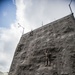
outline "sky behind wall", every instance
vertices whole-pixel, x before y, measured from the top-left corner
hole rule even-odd
[[[65,16],[70,14],[71,13],[68,4],[69,6],[70,0],[0,0],[0,71],[6,72],[9,71],[9,70],[11,63],[14,53],[15,50],[20,38],[22,34],[22,28],[20,27],[18,27],[18,23],[24,27],[25,28],[24,33],[26,33],[32,30],[42,26],[42,22],[43,22],[43,26],[44,25],[51,22],[61,18]],[[75,16],[75,0],[72,0],[71,6],[72,8],[72,10]]]

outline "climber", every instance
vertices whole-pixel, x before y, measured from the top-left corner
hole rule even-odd
[[[47,49],[45,53],[46,57],[46,66],[50,66],[51,64],[51,58],[52,56],[50,51],[49,53]]]
[[[24,45],[25,44],[20,44],[18,47],[18,51],[21,51]]]

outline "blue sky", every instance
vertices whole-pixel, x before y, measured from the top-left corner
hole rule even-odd
[[[12,0],[0,0],[0,27],[9,27],[11,23],[15,22],[16,18],[16,6],[14,5]]]
[[[24,33],[26,33],[32,30],[42,26],[42,22],[43,22],[43,26],[44,25],[51,22],[61,18],[70,14],[71,14],[69,7],[70,0],[0,0],[0,71],[7,72],[9,71],[13,56],[17,45],[19,41],[22,34],[23,29],[20,26],[18,29],[18,23],[24,27],[25,28]],[[75,0],[73,0],[71,6],[74,14],[75,16]]]

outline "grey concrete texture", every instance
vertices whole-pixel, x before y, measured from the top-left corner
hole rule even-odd
[[[22,36],[17,46],[14,56],[10,69],[10,70],[8,75],[75,75],[75,19],[73,15],[74,14],[70,14],[70,15],[64,17],[51,23],[45,25],[39,28],[27,33]],[[47,60],[46,52],[47,50],[47,53],[51,53],[51,59],[49,60]],[[48,65],[47,63],[48,61]]]

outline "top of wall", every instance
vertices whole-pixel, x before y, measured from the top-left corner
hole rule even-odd
[[[57,28],[60,32],[62,27],[63,28],[66,24],[68,27],[68,24],[67,23],[71,21],[72,22],[75,24],[75,19],[73,14],[69,14],[71,15],[68,15],[64,17],[54,21],[45,25],[43,25],[43,26],[31,31],[27,33],[22,35],[21,39],[26,36],[29,36],[32,32],[33,35],[37,35],[35,34],[40,32],[41,34],[41,30],[42,31],[46,29],[50,30],[51,28],[51,31],[56,32]]]

